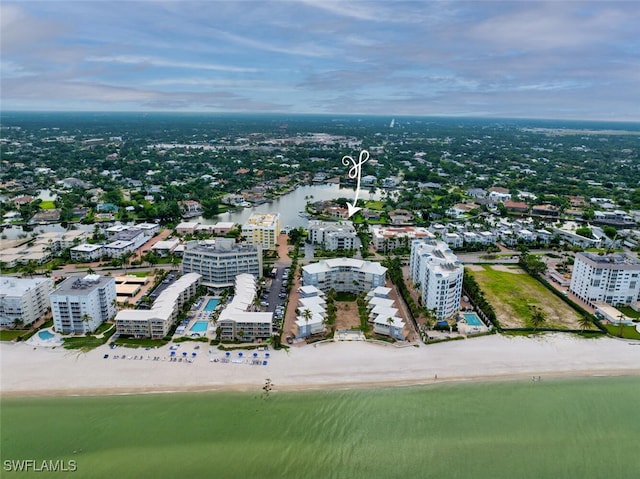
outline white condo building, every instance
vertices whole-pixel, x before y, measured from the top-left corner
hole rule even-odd
[[[419,285],[423,305],[428,309],[434,311],[437,319],[447,319],[457,313],[460,307],[464,267],[453,252],[449,248],[447,244],[441,241],[429,241],[415,240],[411,245],[410,268],[410,277],[414,284]]]
[[[356,248],[357,242],[357,235],[352,223],[347,221],[333,222],[329,222],[318,220],[310,220],[308,225],[309,237],[309,241],[314,244],[319,244],[327,250],[332,250],[343,249],[347,250]]]
[[[54,323],[54,327],[57,332],[68,334],[84,334],[94,332],[100,324],[114,317],[116,310],[116,291],[114,278],[92,274],[82,277],[76,276],[68,278],[59,285],[57,289],[50,294],[50,298]]]
[[[302,268],[303,276],[303,282],[305,286],[313,286],[325,292],[334,289],[339,292],[350,292],[354,293],[367,292],[379,286],[384,286],[386,281],[386,268],[379,263],[349,258],[334,258],[307,265]]]
[[[197,289],[201,282],[201,275],[194,273],[190,273],[182,276],[166,288],[157,298],[149,310],[121,310],[115,317],[116,328],[119,334],[140,338],[162,338],[166,336],[177,319],[179,313],[187,302],[197,294]]]
[[[199,273],[202,277],[202,284],[208,288],[219,289],[233,286],[239,274],[250,274],[260,278],[262,274],[262,250],[260,245],[237,244],[233,238],[217,238],[212,240],[200,241],[191,241],[186,243],[183,258],[182,267],[183,273]]]
[[[218,319],[218,324],[220,328],[220,340],[239,340],[246,342],[268,339],[272,333],[272,323],[273,313],[269,312],[255,311],[254,302],[257,290],[256,279],[252,274],[242,274],[237,276],[235,283],[235,294],[232,300],[221,313]]]
[[[265,249],[275,249],[280,229],[280,217],[279,213],[253,213],[249,218],[242,226],[242,234],[246,239],[246,243],[254,245],[258,245]]]
[[[19,278],[8,276],[0,276],[0,327],[10,327],[16,325],[16,321],[21,322],[21,326],[26,326],[31,324],[41,318],[48,310],[50,306],[49,295],[53,290],[54,286],[53,278],[37,278],[33,279]]]
[[[594,303],[603,302],[614,306],[621,305],[627,305],[640,299],[640,260],[623,253],[610,254],[602,256],[585,252],[576,254],[573,269],[569,290],[592,307]]]
[[[381,251],[388,252],[403,247],[409,248],[413,240],[420,239],[435,239],[435,235],[427,229],[423,227],[405,226],[373,226],[370,228],[372,235],[372,242],[376,251]]]

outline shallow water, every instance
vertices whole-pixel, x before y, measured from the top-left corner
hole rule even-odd
[[[167,394],[101,397],[41,398],[3,400],[1,409],[2,459],[76,460],[79,478],[168,477],[380,478],[402,477],[475,478],[636,478],[640,465],[636,442],[640,434],[640,416],[632,411],[639,398],[640,382],[639,378],[592,378],[588,379],[461,384],[381,389],[273,393],[264,398],[259,387],[252,393]],[[47,477],[47,473],[6,473],[1,477]]]

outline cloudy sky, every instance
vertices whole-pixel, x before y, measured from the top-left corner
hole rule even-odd
[[[331,2],[326,0],[276,1],[31,1],[1,1],[1,110],[90,110],[333,113],[629,120],[640,121],[640,8],[635,0],[618,2],[542,1],[351,1]]]

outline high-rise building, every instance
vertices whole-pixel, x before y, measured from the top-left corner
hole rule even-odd
[[[183,273],[199,273],[202,277],[202,284],[208,288],[219,289],[230,287],[234,285],[236,276],[245,273],[251,274],[258,278],[262,276],[262,250],[260,245],[237,244],[233,238],[217,238],[212,240],[202,241],[191,241],[186,243],[183,258],[182,267]]]
[[[0,276],[0,326],[7,327],[18,325],[23,326],[28,326],[46,314],[50,306],[49,295],[53,290],[55,284],[51,278],[37,278],[33,279],[19,278],[8,276]]]
[[[77,276],[69,277],[59,285],[57,289],[50,294],[50,298],[54,323],[54,327],[57,332],[68,334],[84,334],[94,332],[100,324],[114,317],[116,313],[116,297],[115,278],[91,274],[83,277]]]
[[[254,245],[258,245],[265,249],[275,249],[280,229],[280,217],[279,213],[253,213],[249,218],[242,226],[242,234],[246,239],[246,243]]]
[[[457,313],[460,307],[464,267],[445,242],[440,241],[424,240],[414,240],[411,245],[410,268],[410,277],[414,284],[419,286],[423,305],[434,313],[437,319],[447,319]]]
[[[632,256],[622,253],[609,254],[602,256],[587,252],[576,253],[569,290],[592,307],[596,302],[603,302],[614,306],[627,305],[640,299],[640,261]]]

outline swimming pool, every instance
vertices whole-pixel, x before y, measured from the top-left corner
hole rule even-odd
[[[200,332],[198,333],[206,332],[208,327],[208,321],[198,321],[193,324],[189,330],[191,332]]]
[[[55,335],[51,333],[51,332],[47,330],[45,330],[38,332],[39,339],[45,340],[49,340],[55,337]]]
[[[219,299],[215,299],[211,298],[213,299],[209,299],[207,303],[204,308],[204,311],[213,311],[219,303]]]
[[[472,326],[484,326],[484,325],[476,313],[464,313],[463,316],[467,325]]]

